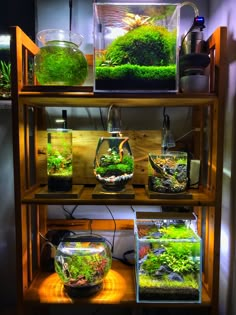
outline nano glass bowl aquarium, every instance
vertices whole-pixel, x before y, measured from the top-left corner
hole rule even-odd
[[[178,71],[177,67],[179,23],[179,4],[157,3],[94,3],[94,47],[95,51],[94,55],[95,91],[132,91],[136,92],[140,91],[176,92],[178,88]]]
[[[201,302],[201,271],[202,247],[200,238],[191,226],[191,221],[173,217],[171,219],[171,213],[168,213],[168,218],[164,218],[160,215],[160,219],[136,219],[135,229],[136,247],[136,282],[137,302],[175,302],[194,303]]]
[[[72,130],[68,129],[47,129],[47,165],[48,187],[48,192],[66,192],[72,190],[72,174],[73,176],[72,167]]]
[[[55,270],[64,284],[64,287],[67,293],[72,296],[88,296],[98,292],[102,289],[103,281],[111,267],[112,261],[112,257],[110,248],[106,240],[102,237],[91,234],[89,235],[75,235],[64,238],[60,243],[57,249],[54,262],[55,262]]]
[[[102,186],[105,191],[121,191],[125,189],[125,185],[132,179],[134,170],[134,161],[129,143],[129,137],[101,137],[98,142],[94,162],[94,173],[97,180]]]
[[[161,193],[178,193],[186,191],[188,181],[187,172],[188,157],[186,152],[172,151],[167,152],[159,154],[154,154],[150,153],[148,157],[148,187],[150,191]]]
[[[88,65],[85,56],[79,48],[82,42],[83,38],[80,34],[74,33],[69,31],[53,29],[41,30],[37,35],[37,39],[42,45],[38,53],[35,57],[34,64],[35,74],[38,82],[42,85],[65,85],[70,86],[83,84],[88,74]]]

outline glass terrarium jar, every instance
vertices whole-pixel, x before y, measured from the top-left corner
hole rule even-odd
[[[186,152],[171,151],[161,154],[149,154],[148,165],[148,186],[149,190],[154,191],[160,193],[178,193],[186,191],[187,184],[188,182],[187,171],[188,157]]]
[[[124,190],[126,185],[128,181],[132,179],[134,170],[134,160],[132,154],[131,149],[128,142],[129,138],[125,137],[101,137],[98,142],[94,163],[94,173],[98,181],[102,186],[104,190],[111,191],[120,191]]]
[[[72,129],[47,129],[47,165],[48,187],[48,192],[64,192],[72,190]]]
[[[157,213],[155,217],[148,216],[148,219],[136,219],[135,228],[136,250],[136,268],[137,302],[160,302],[192,303],[201,302],[201,297],[202,249],[202,243],[200,238],[195,231],[196,224],[187,218],[181,218],[177,213]],[[160,218],[157,218],[159,214]]]
[[[102,288],[103,281],[111,267],[112,261],[112,257],[110,248],[106,241],[103,237],[91,234],[89,235],[75,235],[64,238],[57,248],[54,263],[55,261],[55,270],[64,284],[64,286],[68,294],[72,296],[88,296],[97,292]]]
[[[173,4],[167,3],[102,3],[96,2],[94,5],[94,44],[95,52],[94,56],[95,90],[100,91],[146,91],[158,91],[169,92],[178,90],[178,72],[177,68],[178,60],[179,13],[180,5],[177,3]]]
[[[70,86],[75,85],[82,85],[87,77],[88,71],[88,67],[86,58],[79,48],[82,42],[83,37],[79,34],[64,30],[50,29],[40,31],[37,35],[37,39],[42,45],[39,52],[35,57],[34,63],[35,73],[38,82],[42,85],[66,85]]]

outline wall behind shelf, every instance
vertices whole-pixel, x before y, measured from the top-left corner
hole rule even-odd
[[[0,309],[6,305],[11,305],[15,303],[16,299],[16,290],[15,281],[16,277],[15,264],[15,227],[14,204],[13,172],[13,162],[12,141],[11,118],[11,101],[0,101],[0,277],[2,285],[0,287],[1,304]]]

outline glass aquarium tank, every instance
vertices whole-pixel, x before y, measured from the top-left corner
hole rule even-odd
[[[42,85],[65,85],[67,86],[82,85],[87,77],[88,71],[88,65],[85,56],[79,48],[84,38],[79,34],[68,31],[55,29],[41,30],[37,35],[37,39],[42,45],[38,53],[35,57],[34,64],[35,74],[38,82]]]
[[[136,218],[135,230],[136,242],[136,268],[137,302],[177,302],[192,303],[201,302],[201,272],[202,246],[200,238],[192,227],[191,220],[182,218],[174,213],[155,213],[152,219]]]
[[[170,151],[165,153],[155,154],[150,153],[148,157],[148,189],[155,192],[162,193],[176,193],[185,192],[187,187],[188,179],[187,164],[188,166],[188,156],[186,152]]]
[[[125,185],[132,179],[134,170],[134,160],[132,154],[131,149],[128,142],[129,138],[127,137],[101,137],[98,142],[94,162],[94,173],[97,180],[102,186],[105,191],[121,191],[125,189]]]
[[[65,237],[60,243],[57,249],[54,262],[55,262],[55,270],[64,284],[64,287],[67,293],[72,296],[88,296],[98,292],[102,289],[103,281],[111,267],[112,261],[112,257],[110,248],[106,241],[103,237],[92,234],[88,235],[76,235]]]
[[[94,47],[95,51],[94,55],[95,91],[141,91],[176,92],[178,89],[178,71],[177,66],[179,26],[179,4],[157,3],[94,3]]]
[[[73,176],[72,167],[72,129],[47,129],[47,165],[48,187],[48,192],[66,192],[72,190],[72,174]]]

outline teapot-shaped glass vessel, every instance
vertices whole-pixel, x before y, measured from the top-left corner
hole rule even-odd
[[[94,173],[98,181],[102,186],[104,190],[111,191],[122,191],[129,180],[132,179],[134,170],[134,160],[132,154],[131,149],[128,142],[129,138],[127,137],[101,137],[98,142],[94,164]]]
[[[98,235],[92,234],[77,234],[65,237],[60,243],[57,248],[54,262],[55,266],[55,270],[64,284],[64,287],[68,294],[72,296],[88,296],[97,292],[102,288],[103,280],[107,274],[111,267],[112,259],[111,251],[106,239]]]
[[[82,35],[70,31],[54,29],[41,30],[37,35],[37,39],[42,45],[34,60],[34,67],[37,80],[41,85],[66,85],[70,86],[83,84],[88,74],[88,66],[86,58],[79,48],[83,39]]]

